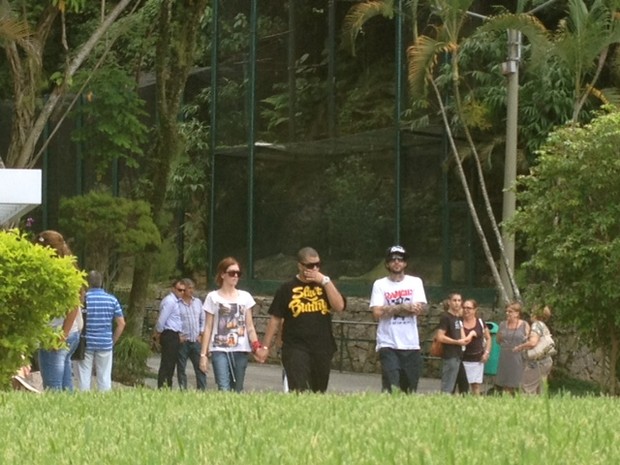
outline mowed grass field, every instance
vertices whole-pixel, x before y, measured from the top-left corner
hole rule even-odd
[[[555,396],[543,398],[489,396],[480,398],[433,395],[338,394],[316,395],[312,394],[188,392],[134,389],[114,391],[106,394],[91,393],[34,395],[20,392],[0,393],[0,463],[29,465],[102,464],[227,464],[265,465],[270,464],[438,464],[488,465],[503,464],[587,465],[620,463],[620,418],[616,398]]]

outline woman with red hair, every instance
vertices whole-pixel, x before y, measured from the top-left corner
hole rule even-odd
[[[218,265],[215,279],[218,289],[209,293],[206,298],[203,307],[206,313],[205,328],[203,333],[200,364],[200,369],[206,373],[208,369],[208,356],[212,359],[215,380],[219,390],[242,392],[249,353],[255,352],[260,346],[253,322],[252,315],[252,309],[256,304],[255,299],[247,292],[236,288],[241,276],[240,266],[237,260],[232,257],[226,257]]]

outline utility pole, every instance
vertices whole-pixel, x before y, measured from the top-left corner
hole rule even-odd
[[[500,261],[500,275],[505,289],[509,291],[511,301],[516,298],[515,291],[510,282],[508,271],[514,276],[515,254],[515,243],[514,236],[506,231],[505,223],[514,216],[516,209],[516,193],[514,189],[516,180],[517,164],[517,153],[519,78],[519,66],[521,59],[521,53],[522,35],[520,30],[507,30],[507,59],[502,65],[502,73],[507,79],[507,99],[506,103],[507,109],[505,155],[502,220],[502,239],[506,260],[510,269],[508,270],[503,260]],[[539,11],[555,3],[558,0],[547,0],[547,1],[530,10],[526,14],[533,15]],[[473,17],[485,20],[487,16],[469,12],[467,13]]]
[[[516,181],[517,161],[517,132],[519,84],[519,66],[521,58],[521,50],[522,36],[520,31],[514,30],[507,30],[508,42],[507,62],[502,63],[502,73],[507,79],[507,109],[505,155],[502,220],[502,237],[506,260],[512,274],[514,275],[515,254],[515,242],[514,235],[506,231],[505,223],[514,216],[516,209],[516,195],[514,187]],[[500,261],[500,274],[506,290],[510,290],[509,294],[510,300],[515,299],[514,290],[509,280],[505,262]]]

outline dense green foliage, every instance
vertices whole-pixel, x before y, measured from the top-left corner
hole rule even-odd
[[[390,396],[378,394],[330,395],[295,395],[248,393],[240,395],[234,393],[124,390],[105,394],[90,393],[71,395],[62,393],[39,396],[17,393],[0,394],[0,433],[4,439],[0,447],[0,455],[6,463],[24,462],[33,465],[88,463],[94,460],[101,465],[150,464],[277,464],[288,465],[311,464],[417,464],[452,465],[491,464],[607,465],[620,462],[620,418],[614,414],[616,399],[599,397],[574,398],[566,397],[539,398],[422,396]]]
[[[389,207],[393,189],[393,183],[384,179],[368,168],[359,157],[350,157],[338,164],[334,164],[326,170],[326,177],[330,180],[325,187],[327,200],[325,210],[325,216],[327,228],[327,239],[331,247],[337,248],[343,258],[368,260],[376,255],[375,246],[381,243],[383,237],[389,236],[390,227],[393,220],[393,212]]]
[[[115,197],[108,193],[92,191],[85,195],[61,200],[61,225],[68,237],[72,237],[75,242],[75,248],[84,252],[84,264],[86,268],[99,270],[108,278],[114,278],[108,274],[112,259],[131,256],[148,251],[156,250],[161,242],[158,230],[153,222],[149,205],[143,201],[135,201],[124,198]]]
[[[553,132],[539,153],[539,160],[530,175],[521,178],[518,198],[521,205],[513,224],[514,229],[522,235],[530,258],[524,265],[531,302],[543,302],[552,306],[561,320],[578,328],[583,338],[594,346],[610,349],[612,380],[620,343],[620,294],[617,271],[620,260],[620,184],[616,181],[620,176],[620,160],[618,156],[620,113],[615,112],[599,117],[583,127],[565,127]]]
[[[84,285],[83,275],[75,268],[73,257],[59,258],[52,249],[33,244],[27,237],[16,230],[0,231],[0,319],[0,387],[6,387],[11,377],[24,362],[22,356],[28,356],[40,346],[56,348],[63,344],[60,334],[48,325],[54,317],[62,317],[70,310],[79,305],[80,288]]]
[[[143,110],[144,104],[136,92],[136,82],[119,69],[112,67],[108,67],[92,73],[92,71],[82,73],[75,79],[78,85],[85,81],[84,97],[74,113],[76,128],[72,133],[72,140],[81,144],[83,155],[92,161],[98,176],[102,175],[115,160],[121,160],[129,167],[138,167],[137,159],[142,153],[142,147],[146,141],[146,125],[140,120],[148,114]]]
[[[140,338],[132,335],[125,335],[114,345],[114,360],[112,374],[112,378],[116,381],[128,385],[143,385],[145,376],[148,374],[147,360],[151,353],[149,344]]]

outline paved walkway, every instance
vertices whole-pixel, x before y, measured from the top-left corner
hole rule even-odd
[[[340,372],[332,369],[328,388],[328,392],[341,393],[364,392],[381,392],[381,376],[377,374],[355,373]],[[282,379],[282,368],[278,365],[250,363],[246,371],[245,386],[245,391],[274,391],[278,392],[283,390]],[[427,393],[440,392],[440,379],[421,378],[419,384],[418,393]],[[195,388],[196,384],[194,372],[192,364],[188,360],[187,373],[189,388]],[[156,377],[160,360],[158,356],[154,356],[148,359],[148,366]],[[212,368],[210,365],[207,380],[208,390],[215,390],[216,387],[212,372]],[[151,387],[156,388],[156,378],[146,378],[146,384]],[[174,388],[177,388],[175,372]]]

